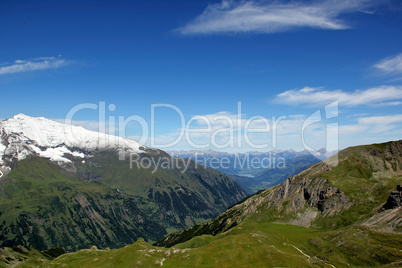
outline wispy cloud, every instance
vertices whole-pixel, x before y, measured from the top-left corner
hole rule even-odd
[[[397,115],[377,116],[367,117],[363,117],[358,119],[358,122],[364,124],[370,124],[370,125],[374,124],[379,125],[383,124],[387,125],[397,123],[402,123],[402,114],[397,114]]]
[[[38,70],[51,69],[55,69],[66,65],[70,62],[66,60],[59,57],[42,57],[28,60],[15,60],[14,63],[10,64],[0,67],[0,75],[1,75],[24,72],[29,72]]]
[[[339,131],[340,135],[345,135],[363,133],[367,134],[368,133],[380,133],[389,131],[397,128],[401,128],[402,118],[402,114],[396,114],[394,115],[377,116],[365,117],[361,117],[357,119],[357,124],[351,125],[346,125],[340,126]]]
[[[396,75],[402,75],[402,53],[395,56],[384,59],[374,65],[375,68],[379,70],[383,73],[385,74]]]
[[[321,88],[314,88],[308,87],[298,90],[288,90],[275,96],[274,102],[292,105],[306,105],[315,106],[324,105],[334,101],[339,101],[339,105],[348,106],[354,106],[371,104],[374,105],[398,105],[402,103],[395,100],[402,100],[402,86],[383,86],[364,90],[357,90],[353,92],[347,92],[340,90],[325,90]]]
[[[342,14],[360,11],[365,12],[364,9],[370,5],[372,1],[366,0],[336,0],[314,1],[256,1],[239,1],[223,0],[220,4],[209,4],[202,14],[182,28],[176,30],[182,34],[202,34],[225,33],[251,32],[264,33],[273,33],[308,27],[312,28],[336,30],[349,28],[348,24],[339,18]]]
[[[400,140],[402,133],[402,114],[390,114],[392,115],[371,116],[361,117],[357,118],[354,124],[339,125],[339,144],[341,148],[363,144],[379,143],[388,141],[393,140]]]

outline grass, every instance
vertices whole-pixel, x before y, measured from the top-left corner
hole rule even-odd
[[[152,246],[141,239],[133,244],[120,249],[104,250],[89,249],[63,255],[52,261],[43,263],[42,267],[130,267],[134,266],[155,267],[193,267],[331,267],[361,266],[365,267],[393,265],[400,266],[402,262],[402,233],[382,233],[358,224],[375,213],[379,206],[385,202],[390,192],[402,181],[400,160],[397,156],[384,158],[385,149],[394,144],[385,145],[380,145],[356,147],[345,150],[340,155],[341,162],[329,171],[313,175],[327,179],[330,184],[339,188],[354,203],[351,207],[334,216],[320,216],[314,223],[315,229],[295,226],[286,224],[302,211],[289,212],[285,209],[280,210],[276,207],[264,208],[263,204],[258,209],[259,213],[252,214],[240,224],[216,235],[203,235],[194,237],[171,248],[164,248]],[[370,153],[373,149],[382,151],[383,155],[375,157]],[[287,203],[282,204],[285,208]]]
[[[80,251],[76,253],[64,255],[43,267],[127,267],[141,263],[144,267],[159,266],[158,261],[163,260],[163,267],[256,267],[279,266],[295,266],[297,265],[308,266],[309,262],[303,255],[290,245],[292,243],[298,243],[306,237],[315,237],[315,234],[310,232],[303,228],[293,226],[273,224],[266,224],[262,229],[261,226],[244,226],[244,230],[236,227],[229,232],[214,237],[210,236],[204,236],[198,237],[169,249],[163,248],[153,247],[143,241],[139,241],[131,245],[121,249],[106,251]],[[279,234],[290,233],[293,237],[291,241],[284,235]],[[285,244],[288,241],[289,245]]]
[[[382,144],[378,144],[371,146],[363,146],[348,148],[341,152],[339,158],[342,160],[332,170],[314,175],[327,179],[330,184],[341,189],[344,193],[352,201],[353,205],[350,209],[343,211],[339,214],[331,217],[320,218],[315,222],[315,226],[324,229],[330,229],[348,226],[352,224],[364,221],[374,214],[380,205],[386,201],[390,193],[396,186],[402,182],[402,172],[399,171],[402,166],[401,160],[396,156],[387,159],[383,156],[378,157],[374,157],[368,152],[376,148],[384,150],[393,143],[387,143],[386,145]],[[398,166],[395,169],[390,166]]]
[[[7,197],[0,198],[0,233],[2,246],[29,245],[41,250],[57,246],[61,246],[70,251],[88,247],[94,244],[100,247],[120,247],[134,242],[138,237],[142,236],[150,240],[156,240],[166,233],[163,227],[153,221],[143,212],[138,209],[130,198],[121,194],[107,186],[95,181],[87,182],[66,173],[58,166],[38,157],[30,157],[18,162],[2,185]]]
[[[117,250],[82,250],[75,253],[63,255],[53,261],[47,263],[42,267],[129,267],[133,266],[158,267],[163,259],[163,267],[330,267],[330,264],[338,267],[351,266],[380,266],[402,260],[402,235],[379,233],[361,226],[326,232],[291,225],[266,222],[258,222],[250,218],[244,223],[216,236],[207,235],[199,236],[170,248],[161,248],[152,246],[142,240],[138,241],[132,245]]]
[[[2,179],[0,187],[0,246],[12,246],[17,245],[32,246],[40,250],[58,246],[64,247],[68,252],[96,245],[100,248],[113,247],[121,247],[134,242],[140,237],[150,242],[159,240],[170,231],[176,230],[212,219],[223,212],[225,208],[245,195],[238,185],[222,174],[214,170],[206,169],[194,165],[189,168],[188,173],[182,174],[179,169],[158,170],[154,173],[150,170],[134,168],[130,169],[128,161],[119,161],[116,152],[98,152],[84,162],[80,159],[74,159],[79,177],[44,159],[34,156],[29,156],[25,159],[17,162],[8,176]],[[81,180],[84,178],[97,178],[93,180]]]
[[[43,264],[53,259],[52,257],[36,250],[32,248],[18,246],[10,248],[0,248],[0,268],[13,267],[38,267]]]
[[[181,229],[216,217],[230,205],[238,201],[239,197],[243,197],[247,194],[235,183],[218,171],[202,167],[192,162],[183,174],[182,170],[174,165],[174,160],[159,150],[159,154],[151,153],[145,153],[141,155],[141,159],[152,159],[151,163],[166,163],[166,159],[171,159],[170,168],[156,168],[152,165],[148,168],[139,168],[135,162],[131,166],[128,158],[124,161],[119,160],[118,155],[113,151],[97,153],[83,163],[79,161],[75,162],[77,173],[83,179],[91,177],[114,189],[118,189],[123,193],[138,197],[138,205],[140,209],[146,212],[149,216],[168,228]],[[169,216],[169,211],[175,212],[173,216]]]

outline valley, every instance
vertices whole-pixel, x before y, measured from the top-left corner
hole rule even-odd
[[[56,247],[62,247],[67,251],[74,251],[96,245],[100,248],[115,248],[124,246],[134,242],[141,237],[150,242],[156,241],[172,231],[179,230],[216,217],[229,206],[246,197],[247,193],[228,177],[217,171],[189,162],[185,173],[175,160],[162,151],[141,146],[132,141],[92,132],[79,127],[65,125],[43,118],[34,118],[20,114],[10,119],[0,122],[1,138],[3,149],[0,162],[3,170],[7,170],[0,179],[0,246],[6,247],[21,246],[30,246],[38,250],[44,250]],[[151,164],[146,167],[130,166],[129,156],[122,160],[119,157],[122,152],[127,155],[132,154],[148,162],[157,162],[161,157],[172,163],[167,168],[156,169]]]
[[[195,1],[57,0],[0,0],[0,268],[125,268],[132,267],[246,268],[312,267],[323,268],[364,267],[402,267],[402,0],[199,0]]]
[[[24,268],[39,262],[41,267],[107,267],[112,266],[125,267],[133,264],[139,267],[178,267],[264,267],[293,266],[316,267],[372,266],[398,266],[402,264],[402,236],[401,231],[402,205],[402,140],[386,143],[348,148],[329,158],[310,167],[296,175],[290,177],[278,185],[265,190],[261,190],[230,207],[215,219],[172,233],[152,244],[152,237],[148,238],[148,244],[142,237],[123,247],[102,249],[97,245],[59,256],[53,260],[37,254],[20,263]],[[152,214],[146,213],[140,217],[144,220]],[[163,235],[163,227],[152,226],[152,231],[159,227]],[[100,183],[95,180],[90,182]]]

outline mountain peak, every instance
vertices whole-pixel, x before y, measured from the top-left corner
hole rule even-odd
[[[12,120],[34,120],[38,119],[42,120],[46,119],[44,120],[50,120],[43,117],[35,117],[29,116],[25,114],[21,113],[19,113],[17,114],[12,117],[5,120],[3,121]]]
[[[19,113],[11,118],[15,119],[19,119],[28,118],[32,118],[22,113]]]
[[[81,151],[85,151],[90,152],[94,150],[115,149],[133,152],[141,152],[141,145],[134,141],[115,136],[88,130],[83,127],[60,123],[43,117],[31,117],[21,113],[13,117],[0,122],[0,163],[9,162],[16,158],[20,160],[25,158],[29,154],[36,154],[42,157],[49,158],[53,161],[60,162],[71,162],[63,154],[69,154],[83,157]]]

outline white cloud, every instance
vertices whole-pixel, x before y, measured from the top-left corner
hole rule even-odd
[[[305,27],[336,30],[350,28],[347,24],[338,17],[344,13],[361,11],[372,2],[368,0],[345,0],[305,1],[281,1],[233,1],[223,0],[220,4],[209,4],[202,14],[184,27],[177,29],[181,34],[200,34],[223,33],[248,32],[269,33],[281,32]]]
[[[339,131],[340,135],[348,135],[353,134],[360,133],[364,131],[368,130],[369,127],[366,125],[356,124],[358,125],[347,125],[341,126],[339,127]]]
[[[381,60],[380,62],[374,65],[374,67],[380,70],[384,73],[389,74],[402,74],[402,53],[395,56]]]
[[[27,72],[39,70],[50,69],[54,69],[67,65],[69,62],[64,59],[57,57],[40,57],[42,58],[38,58],[29,60],[15,60],[13,64],[8,65],[0,67],[0,75],[16,73],[23,72]]]
[[[361,133],[365,133],[366,135],[369,133],[379,133],[389,131],[401,127],[402,119],[402,114],[397,114],[395,115],[377,116],[365,117],[361,117],[357,119],[357,124],[340,126],[339,131],[340,135],[347,135]]]
[[[191,117],[186,126],[167,134],[161,135],[157,135],[154,140],[155,144],[153,147],[165,149],[203,149],[212,148],[216,150],[237,151],[235,152],[259,150],[268,150],[278,148],[302,148],[301,139],[303,124],[306,119],[307,115],[287,115],[275,116],[268,118],[261,116],[248,116],[244,114],[234,114],[226,111],[222,111],[213,114],[197,115]],[[319,144],[319,148],[324,147],[320,139],[324,130],[323,124],[318,123],[309,126],[306,133],[313,140]],[[173,144],[170,143],[178,138],[182,132],[183,137]],[[170,144],[166,148],[164,144]]]
[[[362,124],[366,124],[371,125],[375,124],[376,125],[387,125],[391,124],[400,123],[402,122],[402,114],[398,114],[396,115],[381,116],[363,117],[358,119],[358,122]]]
[[[310,106],[324,105],[334,101],[339,101],[339,105],[348,106],[352,106],[372,104],[379,105],[397,105],[401,103],[394,100],[402,100],[402,86],[382,86],[365,90],[357,90],[353,92],[347,92],[340,90],[325,90],[321,88],[314,88],[308,87],[298,90],[288,90],[275,96],[274,102],[295,105],[312,105]]]

